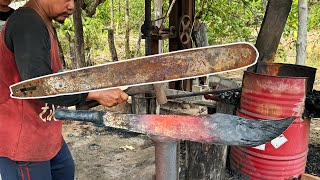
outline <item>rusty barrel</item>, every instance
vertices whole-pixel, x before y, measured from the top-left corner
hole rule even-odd
[[[304,111],[305,100],[307,91],[307,87],[308,77],[273,76],[262,74],[245,72],[243,82],[240,106],[237,112],[239,116],[258,120],[261,119],[276,119],[291,116],[298,116],[293,123],[282,135],[272,141],[257,147],[231,147],[230,158],[230,165],[232,169],[248,177],[253,180],[279,180],[297,177],[304,173],[306,164],[309,138],[310,121],[306,119],[302,119],[302,115]]]
[[[305,66],[292,64],[278,63],[267,63],[260,62],[257,66],[257,73],[262,74],[273,76],[288,77],[306,77],[308,78],[307,83],[307,91],[311,91],[313,88],[313,86],[317,69],[312,67]]]

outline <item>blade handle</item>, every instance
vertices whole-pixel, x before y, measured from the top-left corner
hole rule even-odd
[[[69,120],[87,122],[91,122],[97,124],[103,124],[104,122],[104,121],[103,117],[105,113],[104,112],[94,111],[73,110],[60,109],[56,109],[54,113],[55,118],[59,120]]]
[[[147,92],[153,90],[153,86],[149,85],[144,85],[140,86],[130,87],[124,90],[124,92],[128,94],[130,96],[136,95],[138,94]],[[85,102],[84,103],[77,106],[76,107],[77,110],[87,110],[89,109],[100,105],[100,103],[94,100],[90,100]]]

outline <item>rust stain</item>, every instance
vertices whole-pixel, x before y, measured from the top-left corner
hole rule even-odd
[[[251,91],[255,91],[267,93],[271,93],[274,95],[278,95],[280,96],[288,94],[301,96],[299,95],[304,94],[305,94],[305,88],[303,87],[306,83],[306,79],[302,77],[300,78],[280,77],[263,75],[250,73],[246,72],[245,75],[244,81],[243,81],[245,85],[243,89],[244,89],[244,91],[248,90],[249,92]]]
[[[258,66],[257,73],[265,74],[268,75],[273,76],[277,76],[279,74],[279,70],[281,66],[280,64],[259,64]]]
[[[33,96],[43,96],[79,92],[98,89],[122,86],[126,86],[144,83],[158,82],[210,74],[214,73],[238,68],[252,64],[255,60],[257,55],[254,49],[249,44],[236,44],[227,46],[193,50],[183,52],[179,52],[145,58],[138,59],[131,61],[127,61],[84,69],[63,74],[44,78],[29,82],[34,86],[39,86],[39,88],[31,94],[26,94],[15,92],[14,96],[20,97]],[[21,88],[17,86],[12,88],[14,89]]]
[[[271,117],[281,117],[282,113],[283,114],[282,110],[283,112],[283,107],[279,105],[270,103],[269,104],[265,104],[261,103],[262,104],[257,104],[256,109],[255,109],[257,112],[259,114]]]
[[[302,77],[300,78],[284,77],[270,76],[245,72],[244,81],[242,90],[241,101],[241,108],[251,112],[266,116],[272,117],[295,116],[301,116],[304,110],[304,106],[306,94],[306,78]]]

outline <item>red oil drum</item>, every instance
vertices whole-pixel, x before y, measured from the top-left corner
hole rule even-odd
[[[258,74],[246,72],[244,76],[240,107],[237,112],[239,116],[254,119],[275,119],[284,118],[290,116],[298,116],[293,123],[281,136],[263,145],[256,147],[231,147],[230,158],[230,164],[232,169],[237,171],[253,180],[283,180],[298,177],[304,173],[306,164],[309,138],[310,121],[306,119],[302,119],[302,115],[304,111],[304,102],[305,104],[307,77],[283,77]]]
[[[313,88],[313,86],[315,79],[317,69],[312,67],[305,66],[292,64],[278,63],[266,63],[261,62],[257,63],[257,73],[262,74],[273,76],[290,77],[306,77],[308,78],[307,85],[307,91],[311,91]]]

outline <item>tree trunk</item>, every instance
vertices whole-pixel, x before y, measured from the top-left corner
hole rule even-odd
[[[267,0],[262,0],[262,5],[265,13],[267,6]]]
[[[140,51],[141,42],[142,38],[142,33],[140,29],[139,32],[139,36],[137,41],[136,48],[135,57],[136,57],[140,56],[141,52]]]
[[[296,47],[297,54],[296,59],[296,64],[301,65],[305,65],[306,56],[307,38],[307,34],[308,8],[308,4],[307,0],[299,0],[299,9],[298,13],[299,19],[298,33],[298,37]]]
[[[114,29],[114,9],[113,0],[110,0],[110,9],[111,21],[110,25],[111,29]]]
[[[226,169],[228,150],[228,146],[224,145],[220,145],[201,143],[185,141],[185,147],[186,155],[184,166],[185,164],[185,174],[183,179],[188,180],[225,180],[225,174],[227,173]],[[234,114],[235,108],[234,106],[221,103],[217,103],[217,108],[216,112],[227,114]]]
[[[76,62],[75,51],[74,42],[72,42],[71,36],[67,31],[66,35],[67,41],[68,39],[69,45],[70,57],[72,64],[69,65],[71,66],[66,68],[76,69]]]
[[[255,45],[260,53],[258,61],[267,62],[273,62],[283,31],[290,11],[291,10],[292,0],[269,0],[263,22]]]
[[[119,33],[120,29],[121,15],[121,0],[118,0],[118,14],[117,25],[117,29],[116,33]]]
[[[198,22],[199,24],[199,28],[195,31],[193,39],[194,39],[196,46],[197,47],[204,47],[209,45],[208,41],[207,32],[206,24],[204,23],[202,23]],[[197,21],[197,19],[195,20]]]
[[[118,61],[117,53],[114,43],[114,31],[113,29],[109,29],[108,32],[108,37],[109,49],[112,57],[112,61]]]
[[[76,63],[75,67],[78,68],[85,67],[86,65],[85,60],[84,43],[83,28],[81,12],[81,8],[80,1],[75,1],[75,8],[73,16],[74,25],[75,37],[75,51]]]
[[[228,146],[224,145],[218,145],[201,143],[191,142],[186,141],[186,151],[188,159],[186,159],[186,166],[187,166],[185,178],[187,180],[221,180],[225,179],[227,157],[228,153]],[[234,114],[234,107],[226,104],[220,104],[219,102],[217,112],[227,114]]]
[[[127,59],[131,58],[130,47],[130,30],[129,15],[129,0],[125,0],[126,4],[125,7],[126,5],[125,18],[126,29],[125,38],[125,53],[126,59]]]
[[[95,0],[94,4],[93,5],[90,9],[88,8],[84,9],[86,10],[86,13],[88,17],[92,17],[96,12],[97,7],[106,0]],[[82,4],[82,2],[80,5],[81,8]]]

